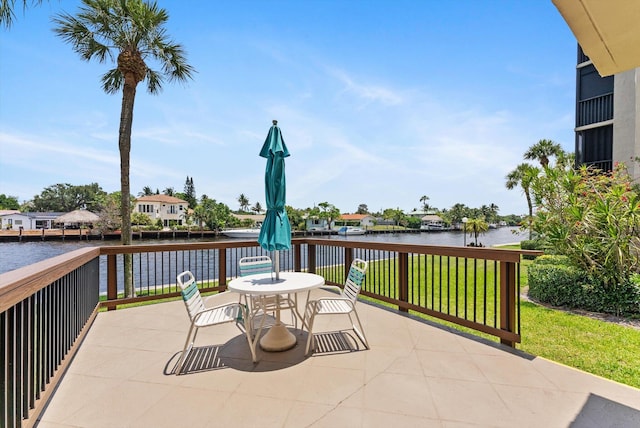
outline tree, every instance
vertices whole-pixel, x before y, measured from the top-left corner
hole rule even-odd
[[[163,190],[163,194],[169,196],[174,196],[175,194],[175,189],[172,187],[168,187]]]
[[[549,165],[549,158],[553,156],[557,157],[561,156],[564,152],[560,145],[551,140],[542,139],[532,146],[525,152],[524,157],[527,160],[538,160],[543,169]]]
[[[254,213],[259,214],[263,211],[263,209],[260,203],[261,202],[256,202],[252,208],[251,209]]]
[[[62,184],[60,183],[48,187],[43,190],[40,195],[35,195],[31,205],[33,210],[37,212],[69,212],[78,209],[86,209],[93,212],[98,212],[102,209],[107,195],[97,183],[86,185],[75,186],[67,183]]]
[[[451,224],[460,224],[463,218],[466,217],[468,218],[473,216],[471,216],[470,208],[464,204],[460,203],[455,203],[446,213],[442,213],[443,217]]]
[[[498,221],[498,217],[499,207],[495,203],[491,203],[489,206],[489,217],[486,219],[494,223]]]
[[[396,225],[397,226],[399,226],[401,222],[404,218],[405,216],[403,211],[398,208],[394,209],[388,208],[383,211],[383,218],[388,219],[392,219]]]
[[[100,219],[94,226],[103,231],[113,231],[121,228],[122,223],[121,218],[121,212],[120,208],[121,198],[120,192],[116,192],[106,195],[104,203],[100,210],[97,213]]]
[[[317,213],[317,217],[325,221],[329,230],[333,221],[340,217],[340,213],[339,209],[332,204],[327,202],[323,202],[318,204],[318,210],[313,214]]]
[[[285,208],[287,212],[287,215],[290,221],[291,227],[303,230],[305,229],[305,224],[304,213],[300,210],[298,210],[290,206],[286,205]]]
[[[130,194],[130,158],[133,111],[137,85],[141,82],[146,81],[149,94],[159,94],[165,79],[172,81],[186,81],[191,78],[195,70],[186,62],[185,54],[182,46],[171,41],[164,27],[168,20],[168,14],[155,3],[148,3],[142,0],[83,0],[79,13],[75,16],[66,13],[58,14],[53,18],[54,32],[66,42],[72,45],[73,50],[85,61],[96,59],[101,63],[116,60],[116,68],[110,70],[102,76],[102,88],[108,94],[115,94],[122,91],[122,99],[119,132],[121,195],[121,216],[123,220],[121,238],[122,245],[130,245],[132,240],[130,219],[131,209],[129,202]],[[126,295],[132,295],[131,257],[125,257],[124,273]],[[147,62],[156,62],[160,67],[160,72],[151,68]]]
[[[185,183],[184,190],[183,199],[187,201],[189,205],[189,207],[193,209],[197,204],[197,200],[196,196],[195,187],[193,181],[193,177],[187,176]]]
[[[20,205],[17,197],[13,196],[8,196],[4,194],[0,194],[0,209],[7,210],[18,210],[20,207]]]
[[[240,206],[240,210],[244,212],[246,212],[250,204],[248,199],[244,194],[240,194],[237,200]]]
[[[487,231],[488,229],[488,225],[486,221],[481,218],[473,218],[468,220],[466,223],[465,230],[470,234],[468,235],[474,237],[474,244],[477,248],[478,244],[478,235]]]
[[[632,274],[640,271],[640,243],[638,239],[640,228],[640,189],[633,185],[633,180],[624,164],[620,163],[615,165],[612,171],[605,174],[591,168],[584,166],[577,170],[569,166],[565,167],[557,165],[553,168],[548,168],[545,175],[539,176],[532,187],[538,208],[532,227],[538,234],[545,247],[556,253],[567,256],[575,266],[602,281],[602,284],[614,294],[616,287],[630,281]]]
[[[532,239],[532,234],[531,223],[533,215],[533,204],[531,196],[531,187],[534,180],[535,180],[541,171],[537,168],[526,163],[522,163],[506,176],[506,185],[507,189],[511,190],[518,186],[520,186],[526,198],[528,209],[528,219],[529,239]]]
[[[359,205],[356,211],[356,214],[369,214],[368,208],[367,204],[359,204]]]
[[[429,204],[426,202],[430,199],[428,196],[424,195],[420,198],[420,201],[422,205],[422,209],[425,213],[430,208]]]
[[[2,0],[0,3],[0,24],[4,25],[6,29],[9,29],[13,23],[15,19],[14,6],[15,8],[15,0]],[[39,5],[43,2],[40,0],[31,0],[32,6]],[[23,0],[23,10],[26,10],[29,2],[27,0]]]
[[[138,193],[138,196],[141,197],[146,196],[150,196],[154,194],[152,189],[148,186],[144,186],[142,191]]]
[[[232,222],[234,217],[231,215],[231,211],[228,206],[223,203],[218,203],[215,199],[203,198],[200,204],[195,208],[194,216],[203,222],[211,231],[218,231],[222,229]]]

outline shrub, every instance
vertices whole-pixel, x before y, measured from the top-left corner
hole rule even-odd
[[[526,250],[541,250],[543,249],[542,244],[540,241],[533,239],[535,240],[524,240],[520,242],[520,245],[521,249]],[[523,255],[523,258],[526,259],[531,260],[536,258],[536,256],[530,255]]]
[[[607,286],[600,280],[571,265],[568,256],[545,256],[538,257],[530,266],[528,272],[529,294],[533,299],[556,306],[562,306],[618,315],[640,315],[640,275],[632,275],[629,280],[613,286]]]
[[[531,227],[545,243],[545,253],[567,254],[575,266],[595,277],[606,287],[617,288],[628,280],[631,275],[640,270],[640,242],[637,238],[640,227],[640,192],[635,185],[624,164],[615,164],[613,171],[605,172],[585,167],[574,171],[572,163],[558,163],[554,168],[548,167],[544,169],[544,174],[536,178],[532,185],[537,211]]]
[[[567,256],[559,255],[543,255],[538,257],[534,263],[537,265],[555,265],[568,266],[572,266],[570,260]]]
[[[538,263],[534,262],[529,268],[528,272],[529,296],[542,302],[557,306],[579,307],[576,298],[582,294],[581,289],[584,283],[588,281],[583,272],[573,267],[560,264]]]

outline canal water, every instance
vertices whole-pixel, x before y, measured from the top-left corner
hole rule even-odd
[[[119,241],[68,241],[0,242],[0,274],[68,252],[81,248],[106,245],[118,245]],[[375,242],[385,242],[450,246],[462,246],[474,242],[474,238],[465,235],[460,231],[448,231],[444,232],[396,233],[372,234],[345,237],[334,235],[329,239]],[[487,246],[491,246],[519,242],[527,238],[527,233],[520,232],[519,228],[504,227],[490,230],[478,237],[478,243]],[[148,245],[157,244],[229,240],[229,238],[220,237],[216,239],[207,238],[203,239],[149,240],[136,240],[134,244],[144,244]]]

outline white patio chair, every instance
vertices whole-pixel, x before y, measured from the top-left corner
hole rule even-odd
[[[291,310],[292,323],[297,330],[297,319],[296,315],[297,299],[288,295],[279,295],[277,296],[250,296],[247,302],[252,320],[261,311],[265,314],[269,313],[273,314],[277,310]],[[256,274],[268,273],[273,275],[273,264],[271,258],[267,256],[252,256],[250,257],[244,257],[239,260],[239,273],[241,277]]]
[[[305,310],[304,321],[308,328],[308,336],[305,354],[308,354],[311,345],[314,341],[313,334],[313,325],[316,317],[320,315],[348,315],[354,331],[368,349],[369,347],[363,328],[355,307],[358,295],[364,282],[365,277],[368,265],[368,262],[360,259],[354,259],[350,267],[346,281],[343,290],[336,286],[326,286],[321,288],[328,289],[334,289],[340,293],[339,297],[326,297],[308,301]],[[358,326],[353,321],[352,314],[355,316]]]
[[[193,347],[199,328],[205,327],[209,327],[232,322],[243,323],[245,330],[249,327],[248,318],[248,314],[245,306],[239,303],[227,303],[211,307],[207,307],[201,295],[194,277],[190,271],[185,271],[177,276],[177,282],[181,289],[182,297],[186,307],[191,323],[182,353],[176,370],[176,374],[180,374],[184,365]],[[249,345],[252,354],[253,362],[257,361],[254,347],[252,345],[251,340],[248,339]],[[206,301],[219,298],[224,293],[221,293],[207,297]]]

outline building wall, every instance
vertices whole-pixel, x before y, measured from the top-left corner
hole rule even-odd
[[[186,217],[186,211],[188,203],[184,201],[180,203],[174,203],[166,201],[137,201],[134,210],[137,212],[143,213],[149,216],[154,223],[158,219],[162,220],[164,226],[167,227],[173,224],[181,225],[184,224]]]
[[[631,159],[640,155],[640,68],[639,68],[615,75],[614,88],[614,112],[613,136],[614,140],[613,149],[613,156],[614,162],[625,162],[629,167],[630,174],[635,178],[640,179],[640,166],[634,162],[630,162]]]

